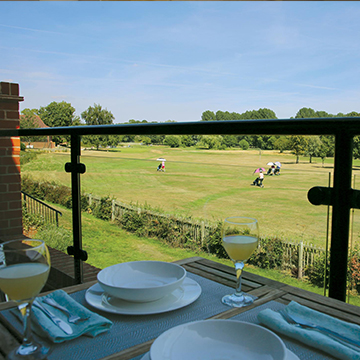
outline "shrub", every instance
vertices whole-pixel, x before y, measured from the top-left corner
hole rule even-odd
[[[282,264],[284,249],[283,251],[282,239],[276,238],[265,238],[260,240],[260,247],[258,251],[253,253],[247,262],[260,268],[269,269],[280,268]]]
[[[45,222],[44,217],[40,214],[32,214],[28,212],[26,206],[26,204],[23,200],[22,205],[22,212],[23,224],[23,228],[25,231],[29,231],[31,229],[41,229]]]
[[[326,259],[325,252],[322,252],[324,253],[317,254],[314,259],[313,265],[306,268],[305,270],[305,274],[308,278],[309,282],[316,286],[321,287],[325,286],[324,285],[324,279],[325,281],[324,274],[325,266],[326,264],[327,270],[327,283],[328,285],[329,278],[330,260],[329,262],[330,256],[330,252],[327,261]]]
[[[222,245],[222,232],[221,234],[222,226],[222,222],[218,221],[216,225],[213,229],[209,234],[205,241],[204,250],[206,250],[210,253],[215,255],[220,258],[229,258],[223,246]]]
[[[107,197],[103,197],[98,201],[94,202],[90,208],[91,208],[92,212],[93,215],[98,218],[104,220],[111,220],[112,208],[112,201],[108,195]]]

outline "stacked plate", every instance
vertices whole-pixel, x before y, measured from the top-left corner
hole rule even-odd
[[[98,274],[98,283],[88,289],[85,295],[86,301],[94,307],[100,310],[112,313],[131,315],[141,315],[161,313],[181,308],[195,301],[201,295],[201,287],[193,280],[186,277],[186,270],[180,266],[176,264],[157,261],[137,261],[125,263],[117,264],[101,270]]]
[[[177,326],[166,331],[157,338],[152,345],[149,352],[143,356],[142,360],[182,360],[186,359],[199,360],[216,360],[220,359],[225,360],[299,360],[299,358],[285,347],[284,343],[277,335],[263,327],[254,324],[232,320],[206,320],[204,321],[192,322]]]

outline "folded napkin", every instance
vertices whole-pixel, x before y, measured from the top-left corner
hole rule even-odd
[[[357,351],[316,330],[306,329],[296,326],[290,324],[283,318],[281,314],[269,309],[265,309],[258,314],[258,320],[263,324],[275,331],[295,339],[308,345],[322,350],[339,359],[346,360],[360,360],[360,349]],[[312,323],[332,330],[355,341],[360,341],[360,326],[342,321],[333,317],[327,315],[311,309],[292,301],[285,309],[288,314],[296,315],[305,320],[307,319]]]
[[[67,322],[68,316],[63,312],[47,304],[42,302],[43,297],[38,297],[37,300],[41,302],[43,306],[50,310],[50,311],[69,324],[74,332],[70,335],[66,334],[56,325],[39,309],[35,306],[32,307],[32,323],[34,332],[43,337],[47,338],[54,343],[58,343],[73,339],[83,335],[94,337],[99,334],[108,330],[112,326],[112,322],[106,318],[99,315],[89,310],[74,300],[63,290],[57,290],[45,297],[53,297],[58,303],[65,307],[70,311],[81,316],[88,316],[88,319],[74,324]]]

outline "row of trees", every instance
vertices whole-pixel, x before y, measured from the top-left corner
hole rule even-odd
[[[297,163],[300,155],[308,156],[311,163],[312,157],[319,157],[323,159],[334,156],[334,138],[330,136],[290,136],[246,135],[204,135],[200,136],[186,135],[154,135],[144,136],[126,135],[122,136],[112,135],[92,135],[81,138],[84,146],[102,147],[115,146],[121,142],[141,142],[145,144],[163,144],[173,147],[185,147],[196,146],[211,149],[239,148],[243,149],[256,148],[267,150],[278,150],[282,152],[289,149],[296,155]],[[98,103],[81,113],[81,118],[75,115],[75,110],[70,103],[62,102],[53,102],[46,106],[39,109],[23,109],[20,124],[20,128],[30,128],[39,127],[34,118],[37,114],[48,127],[70,126],[101,125],[110,125],[114,123],[114,115]],[[243,120],[248,119],[277,119],[275,112],[266,108],[257,110],[247,111],[243,113],[220,111],[214,112],[208,109],[202,113],[201,121]],[[318,111],[304,107],[297,112],[295,118],[324,118],[350,116],[360,116],[360,113],[354,112],[346,114],[340,113],[333,115],[323,111]],[[360,158],[360,138],[356,137],[354,143],[354,158]],[[70,141],[66,136],[54,136],[53,140],[57,145]],[[148,123],[147,120],[137,120],[132,119],[126,122],[130,124],[139,123]],[[39,138],[33,139],[29,138],[22,141],[39,141]]]

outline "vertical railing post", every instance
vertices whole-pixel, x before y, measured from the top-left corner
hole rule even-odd
[[[81,283],[83,279],[83,270],[82,261],[87,260],[87,253],[82,250],[82,238],[81,215],[81,198],[80,173],[85,173],[85,166],[80,163],[80,140],[80,136],[75,134],[71,134],[71,162],[65,165],[65,170],[71,173],[72,201],[72,212],[73,234],[73,246],[68,247],[68,255],[74,255],[74,275],[76,283]]]
[[[329,297],[344,301],[346,300],[347,273],[348,255],[349,230],[350,220],[350,202],[351,180],[352,168],[353,146],[353,137],[344,130],[340,130],[335,136],[334,180],[333,187],[333,195],[332,199],[333,203],[331,235],[330,264],[329,293]]]

